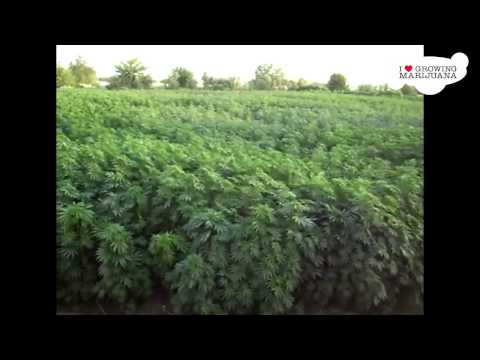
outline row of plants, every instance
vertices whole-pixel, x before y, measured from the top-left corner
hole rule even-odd
[[[421,100],[364,97],[313,93],[236,92],[138,91],[65,90],[57,93],[57,297],[63,303],[79,303],[102,299],[133,308],[159,286],[168,288],[177,312],[201,314],[262,314],[301,313],[311,304],[327,307],[332,304],[360,312],[392,310],[402,289],[413,288],[419,304],[423,304],[423,105]]]

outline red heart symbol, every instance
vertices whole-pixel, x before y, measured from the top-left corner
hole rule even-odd
[[[405,69],[408,73],[409,72],[411,71],[413,67],[411,65],[407,65],[406,67],[405,65]]]

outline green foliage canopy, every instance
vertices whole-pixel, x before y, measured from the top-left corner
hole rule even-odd
[[[414,96],[418,95],[418,92],[414,86],[410,86],[406,84],[404,84],[400,90],[401,93],[406,96]]]
[[[287,85],[287,81],[283,72],[280,68],[273,68],[273,65],[269,64],[264,64],[258,66],[255,72],[255,78],[253,81],[253,85],[255,89],[260,90],[277,90]]]
[[[56,87],[58,88],[66,86],[67,87],[71,86],[70,87],[75,85],[75,80],[72,74],[69,69],[66,69],[60,65],[57,64],[56,69]]]
[[[341,74],[332,74],[327,84],[327,87],[332,91],[340,91],[347,90],[348,88],[347,84],[347,80],[345,76]]]
[[[372,97],[324,92],[285,92],[265,91],[239,92],[203,91],[200,96],[189,91],[82,91],[71,89],[57,93],[57,295],[59,302],[79,302],[102,299],[133,307],[161,283],[168,288],[177,312],[200,314],[279,314],[305,311],[311,304],[326,307],[333,305],[358,312],[387,311],[395,306],[402,289],[413,288],[419,303],[423,304],[423,98]]]
[[[226,78],[216,78],[209,76],[205,73],[202,77],[203,84],[203,88],[207,90],[235,90],[241,88],[240,80],[234,77]]]
[[[186,88],[193,89],[197,87],[197,83],[192,72],[186,69],[181,67],[176,67],[172,72],[168,78],[162,81],[167,89],[173,89]]]
[[[145,74],[146,67],[136,58],[127,61],[115,66],[115,69],[118,75],[110,78],[109,81],[108,89],[118,89],[122,88],[131,89],[147,89],[152,87],[153,81],[150,75]]]
[[[76,86],[86,85],[90,85],[95,86],[98,84],[95,70],[91,67],[87,65],[86,61],[83,58],[79,57],[73,62],[69,66],[69,71],[73,78]]]

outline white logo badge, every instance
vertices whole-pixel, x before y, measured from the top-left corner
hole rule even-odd
[[[421,93],[427,95],[433,95],[442,91],[446,85],[452,84],[459,81],[465,77],[467,73],[467,68],[469,61],[467,56],[462,53],[455,53],[452,58],[432,57],[424,57],[417,61],[407,64],[400,65],[398,69],[399,72],[398,79],[401,83],[413,86]]]

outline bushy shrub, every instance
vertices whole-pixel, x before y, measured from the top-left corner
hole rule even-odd
[[[297,88],[298,91],[327,91],[329,90],[327,86],[322,84],[316,83],[312,83],[310,84],[302,85]]]
[[[419,94],[415,87],[414,86],[410,86],[406,84],[405,85],[404,84],[400,90],[403,95],[408,96],[415,96]]]

